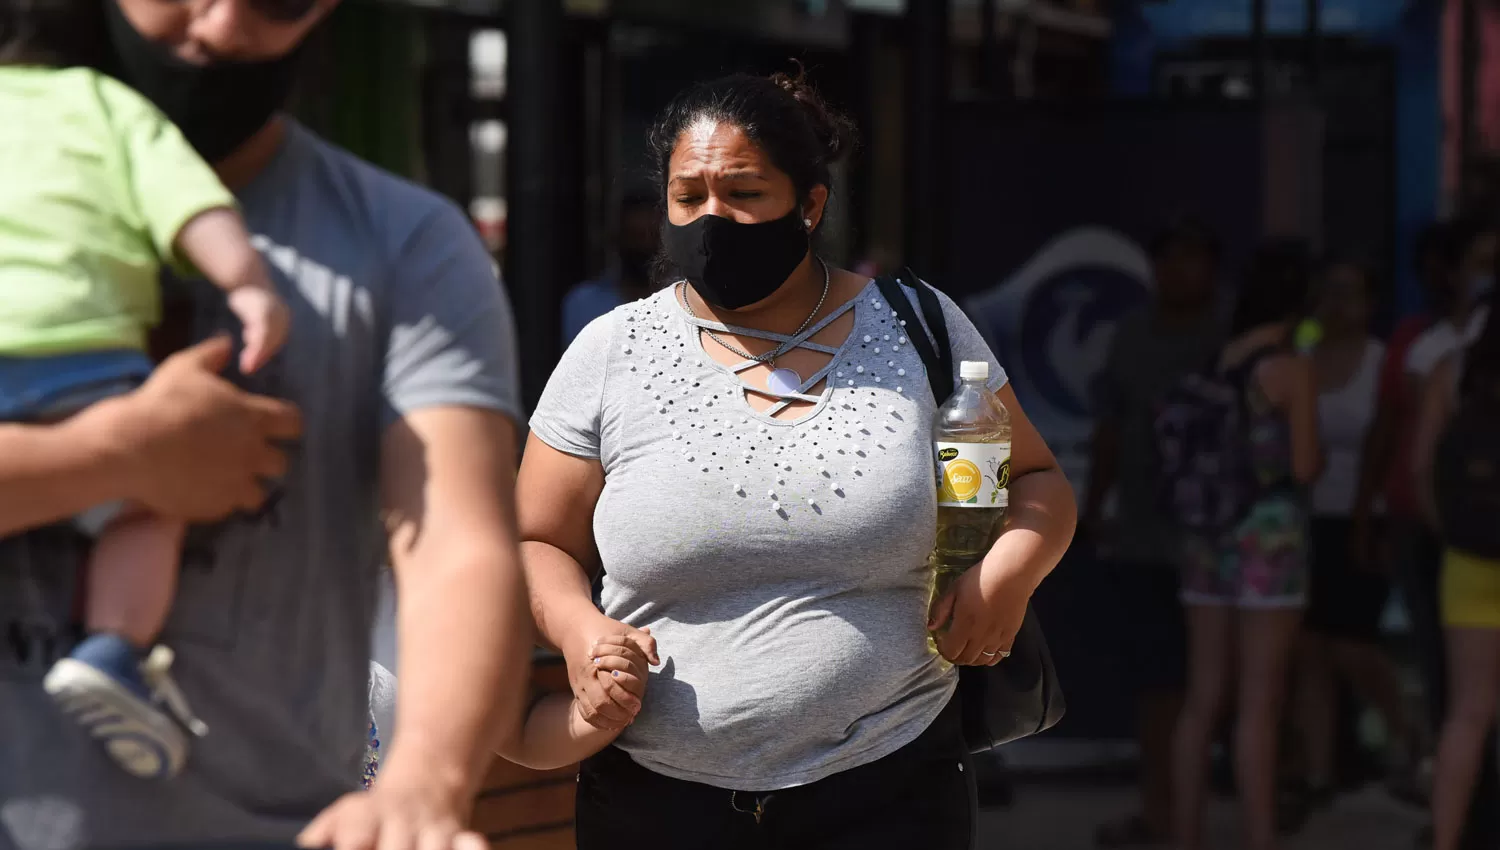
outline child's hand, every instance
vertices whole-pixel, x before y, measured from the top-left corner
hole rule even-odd
[[[290,312],[285,303],[267,281],[264,285],[241,285],[228,294],[228,305],[243,325],[243,348],[240,364],[241,374],[249,375],[263,367],[285,343],[289,332]]]
[[[596,645],[593,661],[597,676],[612,680],[638,699],[644,698],[649,671],[649,661],[645,650],[633,636],[618,643],[607,642]],[[649,628],[642,628],[642,632],[649,635]]]

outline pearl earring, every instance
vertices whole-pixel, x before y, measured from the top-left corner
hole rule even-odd
[[[804,224],[807,228],[811,229],[813,225],[812,219],[808,218],[804,218]]]

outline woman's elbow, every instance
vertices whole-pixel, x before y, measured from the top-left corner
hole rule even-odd
[[[1059,467],[1031,472],[1014,483],[1020,485],[1021,494],[1016,492],[1017,488],[1012,486],[1012,504],[1033,505],[1038,513],[1046,518],[1047,536],[1056,538],[1064,545],[1070,544],[1075,533],[1078,520],[1078,507],[1075,490]]]

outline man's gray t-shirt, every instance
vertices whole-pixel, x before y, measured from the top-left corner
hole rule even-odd
[[[1194,370],[1209,367],[1222,342],[1221,330],[1211,314],[1199,322],[1183,327],[1163,323],[1152,306],[1122,318],[1114,337],[1106,363],[1096,382],[1095,414],[1098,419],[1115,421],[1119,428],[1119,454],[1115,492],[1114,534],[1115,556],[1122,561],[1174,566],[1173,528],[1158,509],[1158,480],[1153,426],[1157,402],[1175,384]]]
[[[704,354],[672,288],[614,311],[589,325],[566,352],[530,421],[534,435],[561,452],[602,461],[606,481],[592,523],[603,566],[602,606],[607,616],[654,631],[664,666],[650,677],[643,711],[618,741],[642,765],[667,776],[736,790],[767,791],[803,784],[877,760],[916,739],[952,696],[957,676],[928,646],[925,625],[930,576],[925,563],[935,540],[936,488],[930,428],[935,406],[920,358],[872,282],[858,298],[853,329],[836,358],[830,393],[800,420],[784,422],[753,412],[740,393],[738,378]],[[967,317],[946,296],[942,300],[955,361],[987,360],[994,389],[1004,386],[1005,374]]]
[[[357,788],[367,740],[371,639],[377,579],[386,544],[376,509],[380,438],[386,427],[414,409],[463,404],[517,415],[513,320],[490,261],[466,217],[451,203],[356,160],[292,124],[282,152],[240,198],[253,237],[294,315],[289,343],[272,364],[245,382],[249,388],[295,402],[305,415],[305,435],[293,452],[283,495],[261,514],[190,532],[183,560],[180,589],[163,641],[176,651],[175,677],[211,734],[195,743],[185,772],[172,782],[143,782],[127,775],[42,693],[41,677],[77,635],[78,573],[86,544],[62,527],[0,542],[0,849],[37,850],[232,839],[286,839],[341,794]],[[235,326],[221,295],[202,286],[197,335]]]

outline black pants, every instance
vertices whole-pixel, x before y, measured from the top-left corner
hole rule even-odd
[[[614,746],[583,763],[577,797],[577,847],[581,850],[614,850],[637,847],[659,850],[874,850],[888,847],[927,850],[969,850],[973,843],[977,812],[973,768],[963,738],[956,699],[917,740],[888,757],[805,786],[770,793],[750,794],[669,778],[642,767]]]
[[[1438,732],[1445,717],[1448,699],[1446,653],[1440,608],[1441,543],[1429,530],[1413,522],[1402,522],[1395,528],[1396,560],[1394,573],[1410,618],[1415,655],[1426,693],[1430,721]],[[1493,730],[1486,741],[1461,847],[1488,850],[1500,846],[1500,770],[1497,765],[1495,735]]]

